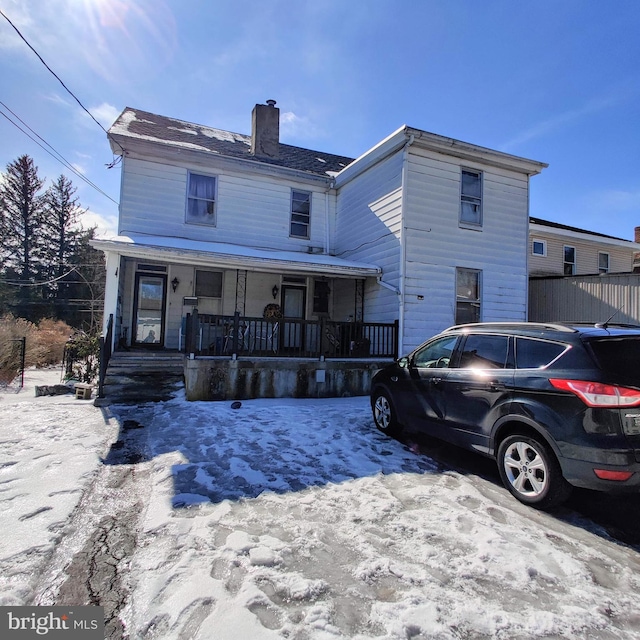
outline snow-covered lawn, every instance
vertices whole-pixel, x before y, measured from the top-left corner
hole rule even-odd
[[[587,520],[556,517],[521,506],[503,488],[473,475],[443,470],[435,462],[374,430],[367,398],[244,401],[237,411],[228,403],[188,403],[181,399],[137,407],[112,407],[102,410],[72,396],[35,398],[29,383],[22,393],[0,396],[0,504],[3,510],[0,543],[0,604],[54,603],[64,589],[65,568],[78,557],[102,511],[119,507],[132,515],[136,532],[135,551],[120,560],[127,600],[119,612],[129,638],[244,640],[276,638],[314,639],[469,638],[640,638],[640,556],[637,549],[614,542]]]

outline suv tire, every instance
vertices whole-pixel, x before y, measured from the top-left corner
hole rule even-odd
[[[372,395],[372,407],[374,422],[377,428],[381,431],[387,434],[392,435],[398,434],[401,430],[401,428],[397,421],[396,413],[389,395],[383,389],[375,389]]]
[[[567,500],[571,492],[571,487],[563,477],[560,466],[556,458],[547,445],[534,437],[522,434],[515,434],[509,436],[502,441],[498,449],[497,461],[500,475],[504,486],[522,503],[541,509],[548,509],[556,506]]]

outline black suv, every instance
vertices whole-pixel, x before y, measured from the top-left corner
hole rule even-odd
[[[640,326],[520,323],[479,323],[451,327],[376,374],[372,381],[371,401],[375,425],[387,434],[404,428],[423,432],[496,459],[503,484],[521,502],[540,508],[551,508],[567,498],[573,486],[599,490],[637,490],[640,486]]]

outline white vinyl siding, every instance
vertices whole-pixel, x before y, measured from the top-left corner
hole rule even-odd
[[[255,174],[216,171],[216,226],[186,224],[188,172],[204,172],[196,167],[179,167],[126,156],[123,162],[120,226],[120,233],[139,233],[268,248],[279,250],[306,250],[308,246],[324,248],[327,242],[327,201],[330,217],[335,211],[334,196],[328,194],[324,185],[299,183],[285,179]],[[311,217],[308,238],[290,238],[291,198],[292,188],[311,193],[311,209],[322,213]]]
[[[399,288],[400,246],[402,223],[401,211],[402,197],[401,183],[402,167],[402,154],[398,153],[377,164],[339,189],[334,250],[339,257],[377,265],[383,269],[383,281],[394,287]],[[398,319],[399,306],[397,293],[380,286],[372,279],[367,279],[365,291],[365,319],[377,322],[392,322]]]
[[[482,272],[482,319],[489,321],[525,320],[527,305],[527,283],[526,256],[528,248],[528,176],[516,172],[478,165],[477,170],[483,174],[483,233],[459,226],[460,182],[461,164],[454,158],[410,147],[405,219],[406,239],[404,348],[405,352],[419,345],[422,341],[455,323],[456,271],[458,267]]]

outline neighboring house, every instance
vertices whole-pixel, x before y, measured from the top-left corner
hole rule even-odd
[[[640,274],[634,272],[634,257],[640,249],[638,228],[635,229],[635,242],[531,217],[530,221],[529,288],[529,320],[541,322],[563,321],[604,322],[611,317],[613,322],[640,324]]]
[[[279,140],[279,111],[272,100],[253,109],[251,137],[126,108],[108,132],[113,151],[122,156],[122,180],[118,238],[92,242],[107,255],[105,326],[112,316],[114,346],[184,349],[195,357],[186,367],[197,371],[198,383],[187,382],[187,397],[229,397],[229,391],[213,392],[212,368],[251,366],[275,371],[291,368],[299,386],[278,391],[261,379],[252,378],[252,395],[328,395],[345,392],[338,379],[358,367],[365,387],[368,374],[386,359],[405,352],[450,324],[478,320],[525,320],[527,312],[527,268],[529,179],[547,165],[404,126],[356,159],[281,144]],[[337,374],[326,362],[351,360]],[[296,364],[274,363],[273,356],[296,357]],[[299,385],[303,376],[312,382]]]
[[[529,276],[584,275],[615,273],[628,273],[633,270],[634,254],[640,249],[640,245],[628,240],[535,218],[530,218]]]

